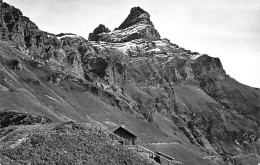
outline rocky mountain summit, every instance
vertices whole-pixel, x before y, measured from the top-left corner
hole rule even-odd
[[[136,24],[142,23],[147,24],[153,25],[151,21],[150,20],[150,14],[142,9],[143,8],[137,7],[133,7],[130,12],[130,13],[123,23],[115,30],[123,29],[127,28]]]
[[[136,39],[140,39],[144,38],[149,40],[153,40],[160,39],[160,35],[154,27],[153,23],[150,20],[150,14],[139,7],[135,7],[131,9],[130,13],[123,23],[117,28],[114,31],[110,32],[104,25],[100,25],[95,29],[93,33],[90,34],[89,39],[91,41],[97,41],[116,42],[118,43],[123,42],[127,42]],[[94,36],[99,36],[97,37],[92,37]]]
[[[259,108],[260,90],[241,84],[229,76],[225,71],[219,58],[210,57],[209,55],[191,51],[181,47],[167,39],[162,39],[150,19],[150,14],[139,7],[132,8],[129,15],[119,27],[111,31],[104,25],[100,25],[90,34],[88,40],[75,34],[69,33],[54,34],[42,31],[28,18],[24,16],[20,10],[6,3],[1,2],[0,33],[0,111],[4,109],[4,114],[11,110],[10,114],[17,115],[12,111],[23,113],[11,118],[15,120],[22,116],[27,120],[19,123],[23,125],[25,123],[34,124],[40,122],[36,116],[37,122],[28,122],[32,117],[27,117],[24,113],[39,116],[45,115],[49,121],[58,122],[72,120],[80,122],[86,122],[93,121],[106,128],[112,129],[123,121],[127,127],[138,136],[138,143],[155,151],[163,152],[186,164],[255,164],[260,161],[259,150],[260,117]],[[0,117],[1,120],[9,119]]]

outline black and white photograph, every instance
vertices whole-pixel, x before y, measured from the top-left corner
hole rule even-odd
[[[0,0],[0,165],[260,165],[260,0],[86,0]]]

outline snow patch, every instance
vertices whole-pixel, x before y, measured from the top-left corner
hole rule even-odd
[[[54,38],[56,36],[50,35],[48,33],[47,37],[50,38]]]
[[[157,41],[153,41],[156,45],[157,46],[166,46],[168,44],[161,40],[155,40]]]
[[[199,54],[197,55],[190,55],[190,58],[193,60],[197,59],[199,57],[203,55]]]
[[[162,51],[158,48],[153,49],[146,51],[148,52],[157,52]]]
[[[73,34],[68,34],[66,35],[61,36],[56,38],[59,39],[59,40],[67,37],[72,38],[80,38],[80,36]]]

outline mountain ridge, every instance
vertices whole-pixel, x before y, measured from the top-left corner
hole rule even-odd
[[[233,157],[240,154],[245,155],[249,153],[256,154],[257,160],[259,152],[256,148],[259,140],[259,89],[254,89],[239,83],[227,75],[219,59],[182,48],[166,39],[162,39],[150,20],[150,15],[139,7],[133,8],[128,16],[118,29],[111,31],[103,25],[90,35],[90,42],[74,34],[62,34],[56,35],[40,31],[36,25],[23,17],[19,11],[5,3],[1,3],[1,9],[2,13],[0,30],[1,34],[1,40],[7,43],[1,43],[1,65],[3,77],[0,82],[1,86],[0,94],[4,99],[0,105],[1,109],[20,109],[34,114],[42,113],[49,117],[56,122],[67,120],[87,121],[89,116],[104,126],[111,127],[109,123],[120,124],[122,118],[127,121],[126,125],[137,133],[140,137],[140,143],[144,143],[156,150],[166,150],[170,149],[176,151],[175,153],[167,151],[169,155],[173,156],[191,165],[193,157],[203,162],[201,155],[214,155],[218,159],[217,163],[232,163],[245,161]],[[179,146],[172,146],[166,147],[147,144],[164,140],[169,142],[179,140],[182,148],[189,145],[190,149],[183,149],[186,153],[191,152],[191,159],[177,154],[182,150],[177,150]],[[15,104],[11,104],[9,98],[16,98]],[[35,109],[25,106],[23,102],[32,105]],[[139,15],[146,14],[140,22]],[[29,100],[22,99],[21,94]],[[130,19],[131,15],[138,17]],[[153,134],[156,130],[158,135]],[[211,163],[215,161],[207,160]],[[140,125],[134,123],[143,123]],[[10,45],[16,49],[12,49]]]

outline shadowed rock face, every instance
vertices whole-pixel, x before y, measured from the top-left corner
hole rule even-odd
[[[23,48],[30,45],[30,36],[34,36],[38,31],[39,33],[38,27],[26,17],[22,15],[22,12],[18,9],[14,8],[14,7],[9,5],[6,3],[1,3],[1,16],[0,21],[1,19],[0,26],[0,36],[2,40],[15,42],[19,47]]]
[[[16,52],[1,42],[0,46],[1,66],[3,75],[0,79],[0,94],[7,95],[18,100],[12,105],[5,104],[6,99],[0,103],[1,108],[9,108],[17,104],[25,111],[25,106],[33,101],[38,102],[32,106],[41,108],[34,108],[33,113],[40,111],[53,119],[68,118],[75,120],[82,121],[85,116],[95,112],[94,116],[103,124],[107,120],[117,121],[121,117],[116,113],[110,114],[118,109],[130,113],[133,117],[150,123],[142,130],[147,130],[156,127],[170,138],[179,138],[182,144],[196,146],[219,158],[220,160],[235,164],[233,157],[237,155],[246,155],[250,153],[258,156],[260,115],[259,110],[259,89],[246,86],[231,78],[225,71],[219,58],[215,58],[208,55],[190,51],[172,43],[167,39],[160,39],[160,34],[155,30],[148,13],[139,7],[134,7],[123,23],[116,29],[111,31],[103,25],[99,25],[89,36],[89,41],[72,33],[63,33],[56,35],[43,32],[17,9],[3,2],[1,8],[3,12],[0,26],[1,40],[15,48],[22,54],[9,52]],[[112,105],[113,111],[103,113],[101,106],[106,105],[105,109]],[[17,101],[24,98],[18,94],[26,91],[27,102]],[[89,95],[95,99],[89,101]],[[156,132],[148,136],[156,136]],[[139,127],[134,131],[140,131]],[[185,161],[185,157],[179,157]],[[94,103],[97,99],[99,103]],[[129,119],[130,126],[132,121]]]
[[[138,23],[148,23],[152,24],[151,20],[150,22],[150,17],[149,13],[145,11],[139,7],[135,7],[131,9],[130,13],[123,23],[116,29],[124,29],[129,27]]]

